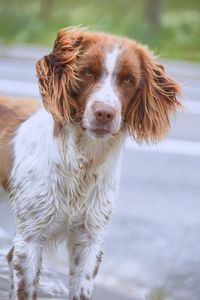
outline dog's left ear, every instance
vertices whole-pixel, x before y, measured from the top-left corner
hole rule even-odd
[[[138,54],[140,58],[142,71],[141,74],[141,80],[140,85],[131,102],[127,115],[127,121],[129,132],[135,138],[137,142],[157,142],[165,136],[170,127],[170,113],[174,113],[181,105],[177,98],[180,93],[180,86],[168,77],[162,65],[157,63],[151,53],[145,48],[141,46],[138,46]]]

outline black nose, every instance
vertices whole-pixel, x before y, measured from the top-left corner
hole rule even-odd
[[[104,124],[108,123],[112,121],[116,115],[116,111],[115,108],[109,105],[102,103],[95,103],[92,108],[93,110],[94,115],[96,119],[99,123]]]

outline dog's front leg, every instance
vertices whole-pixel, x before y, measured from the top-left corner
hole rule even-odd
[[[102,238],[98,239],[98,235],[95,239],[93,238],[89,238],[87,233],[84,230],[83,226],[79,226],[82,228],[75,229],[71,232],[70,247],[70,262],[69,297],[70,300],[89,300],[91,297],[93,286],[94,279],[98,272],[99,266],[101,262],[103,253],[102,246]]]
[[[87,300],[91,299],[92,289],[93,289],[94,279],[97,275],[102,258],[103,254],[103,244],[105,228],[110,216],[112,209],[112,203],[107,197],[99,199],[96,197],[91,203],[92,208],[76,219],[72,225],[69,236],[68,241],[70,262],[69,299],[72,300]]]
[[[40,240],[25,240],[21,234],[17,234],[14,240],[14,247],[12,263],[14,284],[13,289],[12,298],[19,300],[37,300],[37,289],[40,271],[42,258],[42,246]]]

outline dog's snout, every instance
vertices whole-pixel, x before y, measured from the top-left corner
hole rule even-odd
[[[100,103],[95,103],[92,108],[93,110],[94,115],[96,120],[97,121],[102,124],[105,124],[110,122],[114,119],[116,115],[116,111],[115,108],[109,105]]]

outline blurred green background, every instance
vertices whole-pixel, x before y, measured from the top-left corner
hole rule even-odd
[[[186,60],[200,61],[200,0],[116,0],[112,1],[106,0],[6,0],[0,0],[0,43],[14,43],[18,44],[27,43],[52,46],[56,33],[59,28],[75,25],[82,25],[92,29],[126,35],[148,45],[158,54],[162,57]]]

